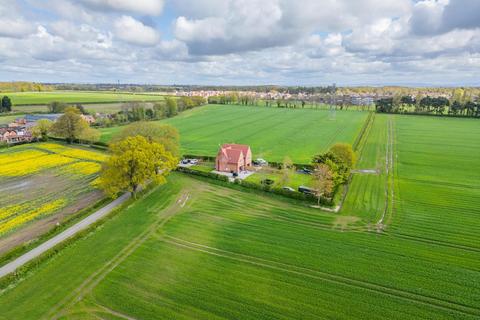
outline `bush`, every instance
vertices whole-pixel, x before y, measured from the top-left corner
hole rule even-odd
[[[200,171],[192,169],[185,167],[177,167],[176,170],[177,171],[186,173],[199,176],[210,178],[217,180],[228,182],[229,180],[227,176],[221,175],[215,173],[209,172]]]

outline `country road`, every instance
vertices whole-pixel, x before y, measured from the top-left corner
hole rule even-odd
[[[130,198],[130,193],[127,192],[107,205],[101,208],[81,221],[70,227],[61,233],[39,245],[39,246],[24,254],[13,261],[1,267],[0,268],[0,278],[5,276],[15,271],[15,270],[29,262],[65,240],[73,236],[109,214],[112,210],[120,205]]]

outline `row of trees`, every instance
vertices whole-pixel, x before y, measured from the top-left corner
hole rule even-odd
[[[0,113],[11,112],[12,110],[12,104],[11,99],[7,96],[3,96],[2,100],[1,98],[0,109]]]
[[[397,97],[380,99],[375,102],[376,112],[389,113],[418,113],[444,115],[459,115],[471,117],[480,117],[480,102],[475,102],[471,100],[453,96],[450,100],[444,97],[432,97],[428,96],[424,97],[400,96],[395,96]]]
[[[39,92],[44,91],[49,91],[53,90],[53,86],[38,83],[28,82],[23,82],[19,81],[17,82],[0,82],[0,92],[20,92],[35,91]]]
[[[167,97],[164,101],[155,103],[152,107],[147,106],[145,103],[131,102],[123,104],[120,112],[97,119],[97,123],[99,126],[108,127],[120,123],[128,123],[137,121],[152,120],[158,120],[172,117],[183,111],[206,104],[205,98],[196,96],[194,97],[182,97],[178,99],[171,97]]]

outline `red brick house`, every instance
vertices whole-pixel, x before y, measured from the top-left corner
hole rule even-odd
[[[216,170],[226,172],[235,172],[237,173],[246,169],[251,166],[252,162],[252,155],[250,147],[248,145],[234,144],[223,144],[217,154],[216,161]]]
[[[22,127],[14,128],[6,127],[2,127],[4,128],[0,128],[0,143],[15,144],[15,143],[28,142],[32,141],[32,136],[31,132]]]

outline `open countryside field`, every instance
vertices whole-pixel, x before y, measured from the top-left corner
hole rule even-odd
[[[101,198],[103,194],[95,189],[94,182],[102,163],[106,156],[102,153],[76,148],[54,143],[37,143],[8,148],[0,151],[0,191],[2,195],[0,199],[0,253],[3,253],[24,242],[33,239],[48,230],[58,222],[80,210],[93,204]]]
[[[395,151],[396,157],[395,180],[395,202],[392,218],[391,232],[397,236],[410,237],[433,243],[438,243],[480,252],[480,172],[478,168],[480,161],[480,123],[474,119],[452,119],[444,118],[396,116],[395,121]]]
[[[331,120],[329,111],[313,109],[298,110],[261,107],[249,107],[233,105],[210,105],[185,112],[173,118],[160,121],[174,126],[180,131],[182,153],[186,154],[215,156],[221,143],[243,143],[251,146],[254,157],[261,157],[269,161],[283,161],[284,157],[288,156],[296,163],[310,163],[313,155],[326,151],[333,144],[337,142],[344,142],[353,143],[367,118],[368,113],[359,111],[336,111],[335,120]],[[102,141],[108,142],[114,134],[120,131],[121,127],[102,129]]]
[[[311,319],[326,318],[349,319],[409,319],[413,318],[438,319],[474,319],[480,316],[478,300],[480,289],[480,253],[372,232],[339,231],[337,216],[257,194],[241,192],[213,185],[178,174],[173,174],[168,184],[158,188],[108,221],[89,236],[64,249],[61,255],[41,265],[29,277],[0,295],[0,319],[19,317],[23,319],[50,318],[74,319],[107,318],[162,319],[169,318],[198,319],[237,318],[248,319]]]
[[[152,94],[138,94],[121,92],[117,93],[116,92],[82,91],[53,91],[49,92],[18,92],[6,93],[11,99],[14,106],[29,105],[46,105],[53,101],[59,101],[67,103],[108,103],[117,102],[140,101],[160,101],[164,99],[164,95]]]

